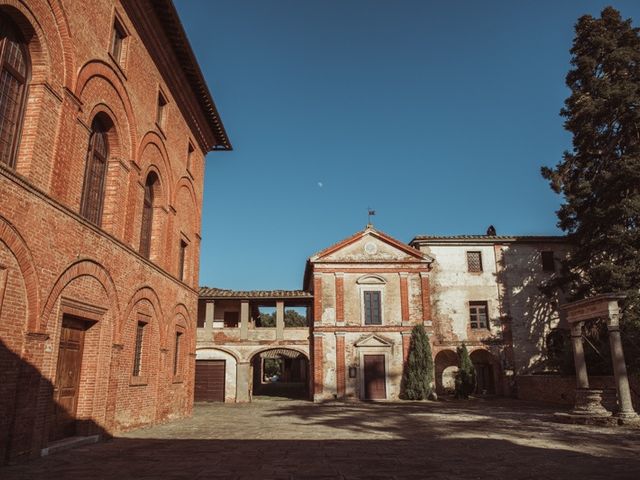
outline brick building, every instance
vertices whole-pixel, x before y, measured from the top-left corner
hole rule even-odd
[[[294,348],[309,355],[309,397],[319,401],[341,398],[394,400],[399,398],[404,365],[407,359],[411,328],[422,322],[429,334],[434,357],[436,390],[441,393],[451,390],[458,360],[456,348],[465,342],[476,368],[478,393],[514,395],[518,376],[545,369],[546,337],[562,322],[558,313],[560,298],[550,299],[540,293],[539,287],[553,277],[561,259],[568,254],[568,246],[564,237],[516,237],[489,235],[469,236],[418,236],[407,245],[369,226],[362,231],[308,258],[302,290],[297,295],[307,294],[313,302],[307,329],[283,329],[279,338],[275,327],[259,329],[247,312],[244,337],[239,324],[224,321],[224,313],[219,313],[217,323],[213,312],[224,299],[224,290],[201,288],[199,308],[201,321],[198,330],[197,359],[217,359],[220,378],[226,377],[225,401],[247,401],[254,390],[249,382],[260,379],[255,374],[256,367],[242,351],[264,351],[270,348]],[[209,380],[196,374],[196,384],[203,388]],[[239,292],[247,303],[258,292]],[[224,307],[240,311],[239,305]]]
[[[42,449],[63,438],[120,431],[190,414],[192,406],[200,226],[205,153],[231,146],[172,2],[168,0],[106,0],[87,3],[69,0],[31,0],[27,3],[5,0],[0,2],[0,315],[0,463],[39,455]]]

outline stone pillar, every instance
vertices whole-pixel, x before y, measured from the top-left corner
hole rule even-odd
[[[248,340],[249,311],[249,302],[246,300],[242,301],[241,300],[240,317],[240,336],[242,340]]]
[[[584,354],[582,336],[582,328],[583,322],[576,322],[571,325],[571,336],[573,348],[576,373],[577,387],[579,389],[589,389],[589,383],[587,369]]]
[[[630,391],[619,327],[619,315],[616,301],[615,310],[610,312],[607,324],[608,328],[611,353],[618,400],[618,409],[617,416],[623,418],[636,418],[637,415],[633,408]]]
[[[346,393],[346,379],[345,356],[345,332],[335,332],[336,340],[336,372],[337,394],[337,398],[344,398]]]
[[[244,403],[249,402],[251,398],[250,393],[250,387],[251,373],[250,364],[247,360],[247,362],[237,362],[236,383],[236,403]]]
[[[284,340],[284,330],[285,326],[284,321],[284,301],[276,301],[276,340]]]
[[[206,332],[211,332],[213,327],[215,307],[215,301],[206,301],[205,306],[205,323],[204,328]],[[210,340],[210,336],[207,336],[207,339]]]

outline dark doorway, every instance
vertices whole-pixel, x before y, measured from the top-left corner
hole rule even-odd
[[[49,440],[53,441],[76,435],[76,417],[79,394],[80,380],[85,331],[90,324],[84,321],[70,317],[64,316],[63,318],[55,382],[53,392],[53,412],[49,432]]]
[[[294,350],[279,348],[262,352],[254,356],[252,363],[253,369],[253,396],[259,396],[280,397],[285,398],[304,399],[308,398],[308,359],[301,353]]]
[[[224,402],[225,398],[225,380],[226,364],[225,360],[197,360],[195,374],[195,391],[194,400],[197,402]]]
[[[475,363],[474,367],[476,371],[476,394],[495,394],[495,389],[493,368],[491,364],[485,363]]]
[[[386,399],[386,386],[385,363],[385,355],[364,355],[364,375],[365,399],[371,400],[382,399]]]

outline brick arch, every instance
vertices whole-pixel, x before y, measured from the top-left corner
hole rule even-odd
[[[111,306],[114,308],[113,315],[114,321],[120,317],[119,313],[120,311],[115,284],[108,271],[102,265],[95,261],[90,259],[84,259],[71,264],[58,278],[50,292],[46,302],[43,308],[38,329],[40,331],[46,331],[53,308],[62,291],[70,282],[79,277],[84,276],[89,276],[95,278],[104,288]]]
[[[271,350],[289,350],[294,351],[303,355],[310,365],[310,353],[306,352],[302,349],[298,347],[294,347],[286,345],[281,346],[279,345],[270,345],[272,346],[261,347],[256,350],[251,352],[247,358],[251,363],[256,356],[264,352]]]
[[[27,297],[27,330],[33,332],[37,330],[38,326],[39,296],[39,286],[38,277],[36,272],[32,255],[25,241],[11,224],[0,215],[0,241],[6,244],[8,248],[15,257],[19,266],[25,285]]]
[[[48,2],[56,22],[60,39],[64,61],[64,86],[73,91],[73,85],[74,79],[73,74],[75,71],[75,57],[73,54],[73,46],[68,21],[64,9],[60,0],[48,0]]]
[[[184,320],[184,324],[181,325],[185,328],[186,334],[190,344],[194,332],[193,331],[191,316],[188,311],[187,307],[182,303],[180,303],[175,305],[170,319],[165,326],[165,339],[170,338],[169,333],[172,327],[179,324],[176,320],[181,316]]]
[[[51,32],[52,28],[47,29],[40,20],[46,15],[46,11],[32,12],[41,6],[37,5],[30,6],[15,0],[4,0],[0,8],[15,22],[26,41],[31,62],[31,82],[50,82],[56,77],[64,77],[64,72],[55,73],[56,62],[52,61],[51,46],[58,36],[58,32]]]
[[[197,198],[192,180],[186,176],[182,176],[177,182],[174,191],[174,197],[171,203],[172,205],[177,206],[177,201],[180,190],[184,188],[188,191],[192,204],[194,211],[197,212],[196,220],[196,224],[192,226],[195,232],[199,231],[199,227],[200,211],[200,205],[198,205]]]
[[[107,116],[112,126],[107,133],[109,153],[109,161],[116,159],[122,159],[127,157],[129,152],[124,152],[124,150],[121,139],[127,137],[123,137],[122,126],[120,121],[119,123],[117,113],[112,110],[114,109],[103,103],[97,103],[88,115],[89,122],[88,123],[90,126],[96,116]]]
[[[173,176],[168,154],[163,140],[156,132],[150,131],[143,136],[137,151],[135,159],[139,163],[141,170],[144,174],[141,178],[145,179],[151,167],[157,170],[160,181],[164,183],[166,199],[165,205],[173,204]],[[151,144],[159,150],[162,161],[161,164],[152,163],[148,162],[142,163],[142,159],[145,151]]]
[[[236,362],[240,362],[242,360],[241,359],[238,353],[226,347],[217,345],[213,347],[202,347],[196,348],[196,357],[198,351],[219,351],[227,354],[234,358]]]
[[[93,60],[86,63],[80,70],[77,77],[74,94],[82,100],[82,95],[85,88],[92,78],[99,77],[107,81],[114,89],[121,101],[127,118],[130,148],[132,152],[136,143],[136,126],[135,117],[129,96],[127,90],[118,76],[112,66],[100,60]]]
[[[137,289],[129,301],[123,315],[117,325],[115,330],[114,339],[114,343],[122,343],[122,330],[123,332],[125,322],[127,322],[131,313],[134,308],[140,301],[145,300],[152,304],[156,317],[155,320],[157,322],[161,345],[163,341],[163,332],[161,326],[164,316],[160,298],[152,287],[146,285]]]

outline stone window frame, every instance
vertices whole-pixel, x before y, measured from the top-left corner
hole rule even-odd
[[[467,250],[466,252],[467,268],[467,272],[476,274],[480,274],[484,271],[483,267],[482,254],[482,250]],[[476,267],[471,265],[476,261],[471,257],[477,253],[477,260],[478,266]]]
[[[485,300],[471,300],[468,302],[469,322],[469,328],[475,331],[481,331],[485,330],[490,331],[491,329],[489,311],[489,302]],[[485,321],[486,325],[482,326],[479,320],[475,320],[476,326],[474,326],[472,307],[484,307],[485,312]],[[480,315],[477,312],[476,315]]]
[[[358,285],[360,301],[360,309],[361,325],[369,327],[377,327],[385,325],[385,317],[384,313],[385,307],[385,300],[386,280],[378,275],[366,275],[357,279],[356,284]],[[376,291],[380,293],[380,324],[367,324],[365,316],[365,291]]]

